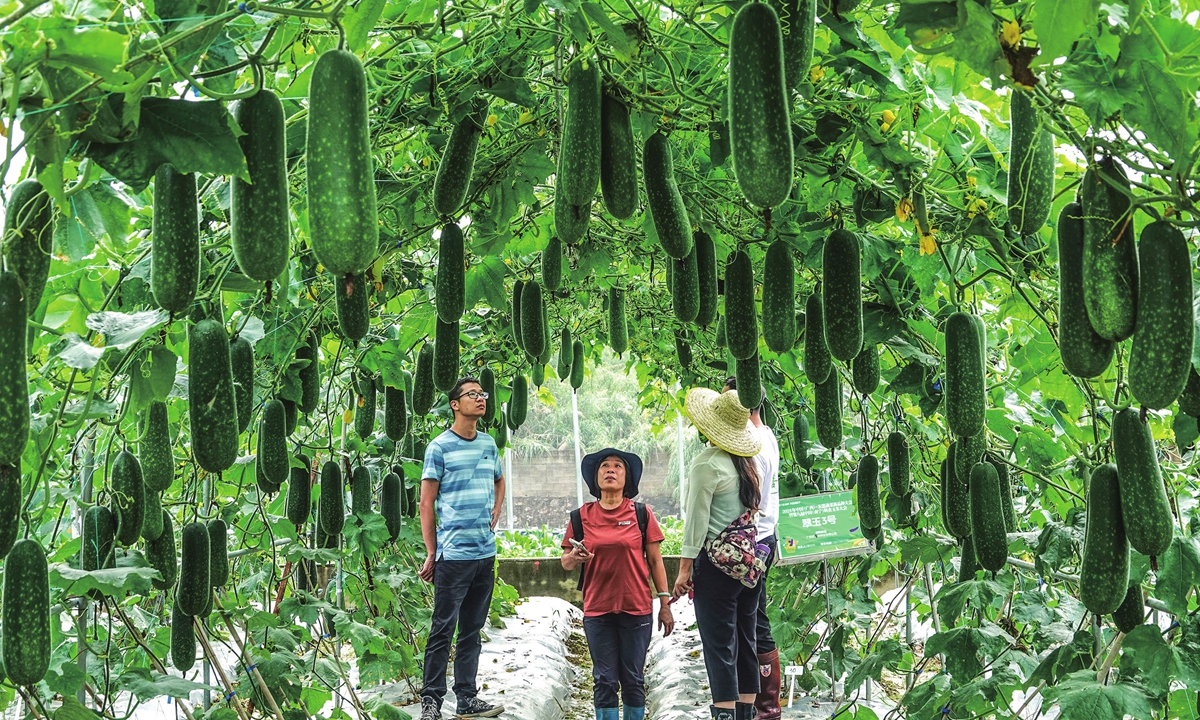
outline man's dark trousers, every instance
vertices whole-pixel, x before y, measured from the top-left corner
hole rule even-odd
[[[422,697],[433,697],[440,708],[447,691],[446,676],[451,640],[457,625],[458,636],[455,648],[454,677],[454,691],[459,703],[478,694],[476,679],[481,649],[480,632],[488,617],[494,584],[494,557],[476,560],[440,560],[436,562],[434,576],[434,603],[431,627],[425,655]]]

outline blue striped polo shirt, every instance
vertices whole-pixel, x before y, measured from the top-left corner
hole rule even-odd
[[[473,439],[468,440],[447,429],[427,446],[421,479],[438,481],[439,489],[435,506],[437,515],[437,560],[468,560],[485,559],[496,554],[495,534],[491,528],[491,512],[495,498],[495,483],[502,475],[498,449],[490,434],[479,431]]]

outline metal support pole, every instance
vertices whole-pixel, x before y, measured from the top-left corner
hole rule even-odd
[[[687,473],[685,465],[685,451],[684,434],[685,428],[682,410],[677,415],[677,421],[676,425],[677,435],[678,480],[680,516],[682,520],[686,520],[684,505]]]
[[[584,487],[585,485],[580,465],[582,459],[578,403],[577,398],[578,390],[572,392],[572,409],[575,462],[577,481],[577,506],[581,507],[584,503]]]
[[[911,651],[914,637],[913,622],[912,584],[911,579],[905,591],[906,641],[908,647]],[[913,682],[913,676],[909,673],[906,677],[906,689],[911,689]]]
[[[205,478],[204,495],[204,502],[205,514],[211,514],[212,503],[214,487],[213,474],[209,473]],[[206,686],[211,686],[211,666],[208,658],[208,654],[204,652],[203,672],[204,682]],[[205,707],[210,707],[212,703],[211,690],[206,688],[204,692],[205,703]],[[264,610],[269,610],[269,604],[264,606]],[[209,592],[210,594],[214,591],[210,588]]]
[[[79,502],[75,503],[75,513],[77,518],[79,537],[83,536],[83,529],[84,506],[90,505],[92,498],[92,486],[95,463],[94,446],[95,440],[93,435],[85,442],[84,457],[78,477],[80,486]],[[85,598],[81,598],[78,603],[76,624],[77,638],[77,665],[83,677],[87,678],[87,647],[86,638],[88,626],[88,616],[92,609],[92,603]],[[87,696],[82,684],[76,695],[78,702],[87,708]]]
[[[506,449],[504,453],[506,488],[506,495],[505,499],[507,516],[507,528],[510,532],[514,530],[513,497],[514,491],[514,484],[512,475],[511,450]]]

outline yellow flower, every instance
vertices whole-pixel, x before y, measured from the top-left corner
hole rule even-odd
[[[353,422],[354,418],[354,413],[353,409],[346,409],[343,414],[343,422],[347,424]]]
[[[498,119],[497,115],[493,113],[488,116],[487,121],[488,126],[494,126]]]
[[[815,65],[810,70],[810,82],[815,84],[825,77],[826,71],[824,67],[820,65]]]
[[[968,187],[975,188],[977,185],[977,181],[976,177],[972,175],[968,175],[966,180]]]
[[[895,122],[897,115],[890,109],[885,109],[882,114],[882,118],[881,129],[885,132],[889,131]]]
[[[1009,47],[1015,47],[1021,42],[1022,34],[1020,24],[1011,20],[1004,22],[1001,37],[1001,42]]]
[[[931,228],[929,234],[922,234],[919,241],[920,249],[920,255],[922,256],[935,254],[937,247],[937,243],[934,237],[934,229]]]
[[[987,209],[987,203],[983,200],[978,198],[968,204],[967,208],[968,212],[968,217],[972,218],[981,213],[986,213]]]
[[[523,111],[519,117],[519,124],[527,124],[533,122],[534,118],[533,114],[528,111]]]
[[[901,199],[897,204],[895,214],[897,220],[903,223],[907,221],[913,212],[913,204],[910,198],[906,196]]]

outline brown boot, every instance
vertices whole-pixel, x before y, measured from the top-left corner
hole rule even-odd
[[[757,711],[756,720],[777,720],[781,717],[782,711],[780,704],[781,676],[778,648],[767,653],[758,655],[758,661],[760,669],[760,691],[757,695],[754,705]]]

